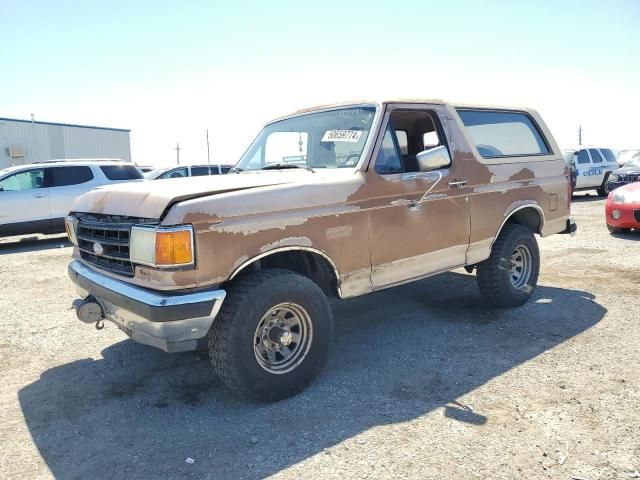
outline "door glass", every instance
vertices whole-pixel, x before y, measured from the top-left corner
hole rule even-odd
[[[51,177],[51,181],[50,186],[53,187],[76,185],[88,182],[94,178],[91,168],[87,166],[74,166],[70,167],[50,167]]]
[[[589,153],[591,154],[592,162],[593,163],[602,163],[602,158],[598,150],[594,149],[589,149]]]
[[[577,162],[580,164],[586,164],[590,163],[589,157],[586,150],[580,150],[578,153],[577,158]]]
[[[402,172],[402,165],[399,153],[394,140],[394,133],[389,125],[388,126],[378,153],[375,164],[375,172],[382,174],[398,173]]]
[[[35,169],[17,173],[7,177],[0,182],[0,187],[5,191],[13,191],[28,190],[42,188],[44,183],[44,169]]]

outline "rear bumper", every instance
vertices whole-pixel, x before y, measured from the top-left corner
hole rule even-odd
[[[159,292],[135,286],[112,278],[92,270],[75,259],[69,264],[68,272],[81,298],[94,297],[101,307],[104,318],[114,323],[136,342],[153,346],[168,352],[195,350],[198,340],[207,334],[219,310],[226,295],[226,291],[219,289],[177,294],[166,292]]]

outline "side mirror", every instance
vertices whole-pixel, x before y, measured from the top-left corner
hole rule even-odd
[[[445,146],[440,146],[419,152],[416,156],[418,165],[421,172],[443,168],[449,166],[451,163],[451,159],[448,151]]]

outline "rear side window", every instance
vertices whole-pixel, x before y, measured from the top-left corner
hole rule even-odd
[[[577,158],[577,162],[580,164],[586,164],[590,163],[590,160],[586,150],[580,150],[578,153]]]
[[[94,177],[90,167],[86,166],[70,166],[68,167],[59,167],[49,168],[50,178],[48,186],[55,187],[77,185],[91,181]]]
[[[112,166],[101,166],[100,168],[106,177],[110,180],[127,180],[140,179],[144,178],[138,169],[133,166],[128,166],[114,165]]]
[[[532,120],[527,114],[520,112],[513,112],[478,110],[457,110],[478,151],[483,158],[494,158],[514,156],[544,155],[551,153],[539,130]]]
[[[211,169],[208,168],[210,167],[191,167],[191,175],[194,176],[206,176],[212,174],[217,174],[217,167],[211,167]]]
[[[593,164],[594,163],[602,163],[602,158],[599,152],[595,149],[589,149],[589,152],[591,156]]]
[[[616,157],[611,149],[599,149],[601,154],[603,155],[607,163],[615,163],[616,161]]]

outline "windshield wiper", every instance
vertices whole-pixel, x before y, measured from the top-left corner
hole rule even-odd
[[[227,172],[230,173],[238,173],[242,172],[242,169],[238,167],[233,167]]]
[[[266,166],[261,168],[261,170],[278,170],[283,169],[302,168],[308,170],[312,172],[316,171],[311,167],[307,165],[288,164],[284,163],[277,163],[275,164],[268,165]]]

